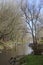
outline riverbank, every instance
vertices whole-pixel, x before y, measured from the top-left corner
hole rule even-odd
[[[27,56],[26,57],[26,65],[43,65],[43,55],[29,55]]]

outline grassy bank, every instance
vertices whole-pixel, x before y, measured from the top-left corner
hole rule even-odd
[[[43,55],[29,55],[27,56],[26,57],[26,62],[27,64],[25,65],[43,65]]]

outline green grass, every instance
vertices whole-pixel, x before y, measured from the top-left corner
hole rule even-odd
[[[43,65],[43,55],[28,55],[30,56],[26,56],[26,62],[27,64],[25,65]]]

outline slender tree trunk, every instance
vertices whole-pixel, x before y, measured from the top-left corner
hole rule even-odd
[[[41,53],[41,52],[38,47],[37,39],[34,37],[33,40],[33,46],[34,54],[36,55],[40,55]]]
[[[35,55],[39,54],[38,51],[38,46],[36,37],[34,37],[33,40],[33,47],[34,53]]]

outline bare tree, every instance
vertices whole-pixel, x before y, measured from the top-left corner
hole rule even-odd
[[[38,52],[37,47],[38,49],[37,42],[37,30],[38,26],[36,25],[41,25],[41,21],[39,21],[40,16],[42,7],[41,1],[40,3],[39,1],[37,5],[37,1],[35,1],[33,0],[32,3],[28,3],[30,2],[27,0],[23,1],[25,0],[21,0],[21,9],[23,12],[25,16],[26,21],[25,21],[29,27],[31,35],[32,35],[33,43],[34,54],[38,54]],[[43,21],[42,20],[42,22],[43,22]]]

